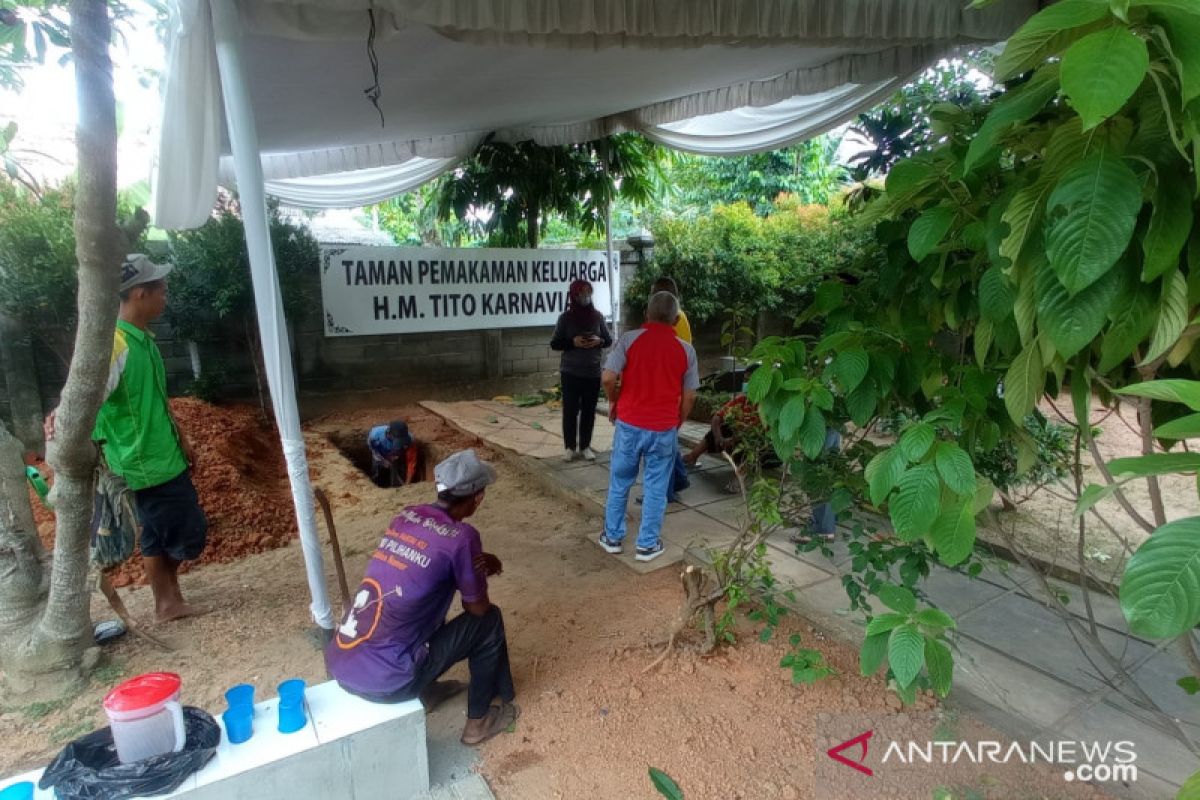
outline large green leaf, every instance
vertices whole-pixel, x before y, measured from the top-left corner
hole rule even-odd
[[[790,440],[801,426],[804,419],[806,406],[806,397],[802,395],[794,395],[785,403],[779,415],[779,435],[782,440]]]
[[[905,541],[912,541],[920,538],[928,533],[938,515],[941,489],[940,483],[935,467],[931,464],[922,464],[909,469],[900,479],[896,496],[891,501],[889,507],[889,515],[898,536]]]
[[[1042,393],[1045,385],[1045,370],[1042,359],[1040,347],[1037,342],[1032,342],[1015,358],[1004,378],[1004,402],[1012,420],[1021,425],[1026,416],[1031,413]]]
[[[872,504],[880,508],[888,496],[904,474],[907,467],[907,462],[903,454],[898,447],[892,447],[877,454],[867,465],[864,475],[868,482]]]
[[[1003,321],[1012,314],[1016,293],[999,267],[992,266],[984,272],[980,279],[978,291],[978,295],[981,315],[986,319],[998,323]]]
[[[1174,800],[1200,800],[1200,771],[1197,771],[1186,779],[1175,796]]]
[[[882,664],[887,654],[890,636],[890,632],[884,631],[865,638],[860,650],[860,671],[862,675],[868,677],[874,675]]]
[[[649,776],[654,787],[661,795],[669,800],[684,800],[684,795],[681,789],[671,777],[664,772],[654,767],[649,767]]]
[[[1085,135],[1082,130],[1082,120],[1076,116],[1056,126],[1044,150],[1042,175],[1039,180],[1048,183],[1052,189],[1054,182],[1051,178],[1056,178],[1085,158],[1089,151],[1089,146],[1098,138],[1093,131]]]
[[[956,621],[945,612],[937,608],[929,607],[922,610],[915,614],[914,619],[919,624],[936,629],[951,629],[956,628]]]
[[[974,468],[971,458],[963,449],[953,442],[940,442],[935,453],[935,465],[944,482],[952,491],[961,496],[974,494],[976,487],[976,477]]]
[[[1057,93],[1059,86],[1058,70],[1056,65],[1048,65],[1039,70],[1028,83],[1002,96],[992,107],[987,117],[969,146],[962,166],[967,173],[996,146],[1002,133],[1012,125],[1026,121],[1041,110]]]
[[[1172,349],[1188,325],[1188,304],[1186,279],[1178,268],[1164,277],[1158,315],[1147,353],[1141,364],[1148,364]]]
[[[800,429],[800,446],[806,457],[810,459],[817,459],[822,453],[827,431],[824,417],[819,409],[815,405],[809,407]]]
[[[1154,198],[1153,213],[1143,241],[1143,280],[1149,282],[1179,266],[1181,254],[1190,234],[1195,213],[1190,189],[1186,177],[1176,172],[1161,172]]]
[[[1117,390],[1117,394],[1134,396],[1184,404],[1194,411],[1200,411],[1200,381],[1177,379],[1164,379],[1134,384]]]
[[[1152,331],[1156,320],[1155,309],[1157,294],[1152,288],[1143,284],[1139,284],[1118,299],[1114,307],[1115,313],[1112,324],[1104,335],[1101,348],[1101,356],[1097,371],[1103,375],[1124,362]]]
[[[1009,231],[1001,243],[999,249],[999,254],[1003,257],[1015,262],[1029,237],[1041,218],[1043,208],[1054,183],[1043,178],[1031,185],[1018,190],[1013,196],[1003,214],[1002,221],[1009,227]]]
[[[891,633],[889,641],[888,654],[889,665],[898,684],[903,687],[910,685],[919,673],[924,661],[924,637],[915,624],[905,624],[894,629]]]
[[[939,245],[952,225],[955,217],[953,209],[943,206],[936,206],[925,211],[912,223],[908,234],[907,243],[910,255],[916,261],[920,262]]]
[[[1145,5],[1149,7],[1153,15],[1163,26],[1171,43],[1171,49],[1181,68],[1182,88],[1181,93],[1185,106],[1200,95],[1200,15],[1196,12],[1194,4],[1183,6],[1172,6],[1166,3],[1144,2],[1137,5]]]
[[[909,460],[914,462],[922,459],[934,442],[935,436],[934,428],[926,422],[917,422],[906,428],[898,441],[899,448]]]
[[[879,395],[874,380],[868,380],[858,385],[855,389],[848,393],[845,399],[846,408],[852,420],[857,426],[864,427],[868,424],[875,413]]]
[[[868,623],[866,629],[866,633],[868,637],[874,636],[883,633],[887,633],[904,624],[908,621],[908,616],[904,614],[894,613],[884,613],[873,617]]]
[[[1086,487],[1080,496],[1073,513],[1073,523],[1077,521],[1099,502],[1115,494],[1129,479],[1108,484],[1091,484]]]
[[[747,395],[752,402],[760,403],[772,389],[775,370],[768,364],[754,372],[748,383],[747,391]]]
[[[1119,158],[1102,151],[1091,156],[1065,173],[1052,193],[1047,207],[1052,216],[1047,227],[1047,253],[1052,267],[1067,290],[1074,294],[1098,280],[1115,264],[1128,245],[1142,204],[1141,187],[1136,176]],[[1058,208],[1066,212],[1055,219],[1053,214]]]
[[[1155,437],[1162,439],[1183,439],[1200,437],[1200,413],[1185,416],[1163,424],[1155,428],[1153,432]]]
[[[1063,55],[1061,67],[1062,88],[1083,121],[1083,129],[1087,131],[1114,114],[1130,99],[1145,77],[1149,64],[1149,55],[1146,42],[1122,25],[1089,34],[1072,44]]]
[[[936,179],[938,172],[935,166],[927,160],[919,157],[898,162],[890,169],[885,180],[885,191],[890,195],[905,195],[916,191]]]
[[[835,359],[832,366],[833,371],[845,391],[852,391],[860,384],[866,376],[869,368],[869,356],[863,348],[855,348],[841,351]]]
[[[1016,298],[1013,309],[1015,322],[1017,326],[1020,341],[1023,346],[1029,345],[1033,338],[1034,326],[1036,318],[1036,293],[1035,279],[1032,274],[1024,277],[1018,282]]]
[[[926,639],[924,646],[925,663],[933,690],[940,697],[947,697],[952,684],[953,672],[953,659],[949,648],[941,642],[935,639]]]
[[[1108,462],[1108,468],[1114,476],[1131,476],[1143,477],[1179,473],[1200,471],[1200,453],[1156,453],[1140,456],[1114,459]]]
[[[1005,48],[995,62],[994,77],[996,81],[1005,81],[1039,65],[1050,55],[1058,53],[1069,43],[1097,25],[1105,22],[1109,16],[1109,6],[1107,0],[1063,0],[1048,6],[1032,17],[1009,39]]]
[[[884,605],[896,612],[903,614],[912,614],[916,607],[916,599],[912,591],[902,586],[891,584],[884,584],[879,589],[876,594]]]
[[[976,362],[982,369],[987,362],[990,349],[995,337],[995,326],[990,319],[983,318],[978,321],[974,332],[973,343]]]
[[[1173,638],[1184,634],[1200,622],[1200,517],[1190,517],[1171,522],[1159,528],[1141,545],[1128,562],[1120,587],[1120,602],[1132,633],[1159,639]]]
[[[942,512],[936,520],[931,531],[933,545],[942,563],[948,566],[954,566],[965,560],[973,550],[976,537],[975,515],[972,501],[963,500],[953,504]]]
[[[1072,296],[1058,279],[1054,271],[1047,266],[1039,270],[1036,280],[1039,327],[1064,359],[1069,359],[1092,342],[1100,332],[1107,320],[1109,311],[1120,287],[1121,277],[1119,270],[1111,270],[1100,279]]]

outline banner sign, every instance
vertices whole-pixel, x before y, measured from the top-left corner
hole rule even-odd
[[[554,325],[565,308],[569,283],[582,277],[593,285],[593,304],[607,318],[611,318],[609,283],[619,262],[616,253],[610,261],[603,251],[586,250],[402,248],[396,247],[356,246],[322,248],[321,281],[327,336],[353,336]]]

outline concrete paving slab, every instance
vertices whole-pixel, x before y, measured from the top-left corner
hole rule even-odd
[[[1096,589],[1091,589],[1088,594],[1097,623],[1120,633],[1132,636],[1117,598]],[[1055,591],[1065,594],[1068,598],[1067,607],[1073,614],[1082,620],[1087,620],[1087,612],[1082,591],[1078,585],[1048,577],[1048,581]],[[1023,586],[1022,592],[1036,601],[1045,604],[1050,602],[1039,583]]]
[[[738,497],[725,489],[733,477],[732,470],[728,469],[712,468],[689,474],[690,487],[679,493],[681,501],[693,509],[714,502]]]
[[[793,588],[802,590],[827,580],[832,576],[831,572],[779,552],[773,548],[769,548],[767,557],[776,578],[780,581],[788,584]]]
[[[974,609],[1011,591],[979,578],[971,578],[966,575],[949,569],[935,568],[921,586],[934,604],[955,618]]]
[[[694,509],[699,512],[717,521],[735,528],[740,528],[744,521],[747,512],[744,501],[739,497],[727,497],[726,499],[699,506]]]
[[[1129,795],[1150,798],[1174,797],[1174,791],[1163,793],[1155,788],[1165,782],[1179,785],[1197,770],[1196,758],[1179,741],[1157,729],[1131,718],[1122,711],[1104,702],[1082,712],[1077,718],[1055,731],[1055,736],[1087,742],[1128,741],[1133,742],[1137,756],[1136,761],[1139,771],[1138,780],[1127,787]]]
[[[678,512],[669,514],[664,521],[663,534],[665,539],[684,548],[719,548],[727,546],[735,539],[736,531],[728,526],[702,514],[695,510],[684,508]]]
[[[561,408],[544,405],[523,408],[491,400],[450,402],[425,401],[421,404],[431,411],[449,419],[462,429],[486,439],[495,445],[539,458],[561,457],[563,450],[561,431]],[[611,450],[613,427],[598,419],[593,436],[593,448],[599,451]]]
[[[958,617],[960,633],[1002,652],[1016,655],[1025,663],[1085,691],[1092,691],[1103,685],[1096,668],[1089,662],[1088,655],[1099,664],[1100,656],[1085,643],[1083,648],[1075,644],[1062,619],[1053,611],[1019,594],[1007,594]],[[1099,636],[1112,653],[1131,668],[1139,664],[1153,652],[1151,647],[1102,628]]]
[[[954,647],[955,667],[953,688],[950,697],[954,701],[964,691],[969,692],[976,697],[1040,730],[1051,726],[1087,696],[1084,692],[1026,664],[1021,660],[965,637],[959,637]]]
[[[1159,706],[1182,724],[1196,739],[1200,741],[1200,704],[1195,696],[1189,696],[1176,682],[1190,672],[1182,656],[1172,648],[1152,655],[1134,671],[1133,675],[1138,684]],[[1139,718],[1152,719],[1151,712],[1139,704],[1128,701],[1133,705],[1138,705]]]

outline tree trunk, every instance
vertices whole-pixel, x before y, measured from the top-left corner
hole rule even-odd
[[[540,204],[535,200],[531,200],[527,210],[527,246],[535,250],[538,246],[540,232],[539,228],[540,222]]]
[[[7,429],[0,422],[0,670],[7,672],[16,665],[10,663],[15,650],[14,643],[27,637],[35,623],[47,590],[43,561],[46,555],[37,536],[22,464],[20,443],[10,435]]]
[[[0,648],[6,655],[8,690],[22,692],[22,699],[72,690],[82,681],[95,662],[98,651],[92,644],[89,616],[88,553],[96,452],[91,437],[106,381],[118,305],[119,269],[124,241],[116,222],[117,135],[111,59],[108,50],[112,29],[105,0],[72,0],[70,6],[72,43],[76,73],[78,112],[76,136],[78,159],[78,183],[75,212],[78,271],[78,323],[72,361],[56,417],[56,435],[48,448],[48,459],[56,475],[52,494],[57,516],[55,548],[45,604],[37,620],[21,631],[12,631]]]
[[[45,454],[45,446],[42,425],[43,410],[32,351],[32,339],[28,331],[23,331],[14,319],[0,313],[0,359],[4,366],[7,391],[10,402],[13,422],[13,434],[22,444],[25,451],[32,451],[40,456]]]

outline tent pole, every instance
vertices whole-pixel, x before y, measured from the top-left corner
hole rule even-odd
[[[619,270],[620,256],[616,257],[616,267],[614,267],[612,230],[612,201],[610,195],[606,202],[605,208],[606,256],[609,262],[608,283],[610,306],[610,311],[613,321],[612,325],[614,340],[621,335],[621,323],[619,309],[620,290],[618,285],[620,274]],[[608,175],[607,162],[602,162],[606,178]]]
[[[234,0],[210,0],[216,43],[216,52],[247,244],[264,361],[274,411],[288,471],[312,601],[309,609],[315,622],[326,631],[333,631],[334,621],[327,593],[322,550],[317,531],[313,496],[295,392],[295,382],[281,292],[271,246],[263,177],[254,112],[246,83],[240,44],[240,23]]]

